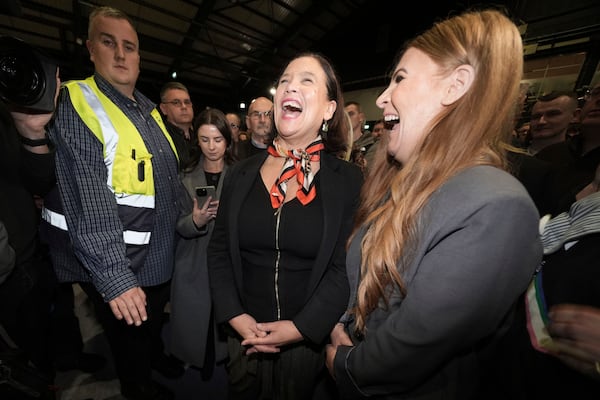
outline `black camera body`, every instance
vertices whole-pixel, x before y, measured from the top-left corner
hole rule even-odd
[[[58,64],[20,39],[10,36],[0,36],[0,99],[13,109],[36,113],[42,113],[53,112],[55,105],[56,83],[56,75]]]

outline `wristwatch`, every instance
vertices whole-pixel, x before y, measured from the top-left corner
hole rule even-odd
[[[22,143],[29,146],[34,147],[40,146],[47,145],[50,143],[50,139],[46,136],[44,138],[40,139],[32,139],[19,135]]]

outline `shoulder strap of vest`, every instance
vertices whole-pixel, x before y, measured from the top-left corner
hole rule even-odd
[[[169,134],[162,117],[156,108],[151,112],[152,116],[165,135],[171,147],[177,158],[177,159],[179,163],[179,156],[174,143],[170,134]]]
[[[121,131],[137,131],[137,129],[116,104],[113,103],[98,87],[92,75],[82,81],[70,81],[63,84],[69,89],[70,99],[75,109],[82,120],[100,141],[106,145],[102,127],[106,127],[110,126],[112,130],[117,131],[115,124],[120,127],[127,128]],[[177,159],[179,158],[176,148],[159,112],[155,109],[152,110],[151,114],[168,142]]]

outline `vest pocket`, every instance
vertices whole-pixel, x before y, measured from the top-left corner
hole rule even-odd
[[[123,157],[120,166],[118,163],[113,169],[113,185],[117,193],[133,194],[154,195],[154,190],[151,159],[152,155],[146,152],[132,149],[130,157]],[[119,158],[118,154],[115,161],[118,162]]]

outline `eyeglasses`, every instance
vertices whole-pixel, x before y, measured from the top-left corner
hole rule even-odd
[[[267,111],[263,111],[263,112],[258,111],[254,111],[250,113],[249,112],[250,117],[254,119],[258,119],[262,116],[266,117],[264,118],[269,118],[271,115],[273,111],[271,110]]]
[[[234,129],[236,129],[240,128],[240,126],[236,124],[233,123],[232,122],[229,126]]]
[[[584,95],[584,97],[585,101],[589,101],[593,99],[596,99],[600,97],[600,86],[597,87],[593,89],[587,89]]]
[[[162,104],[170,104],[176,107],[182,107],[182,105],[184,105],[188,107],[192,105],[192,104],[191,100],[187,99],[183,100],[175,99],[176,100],[162,102],[164,103]]]

